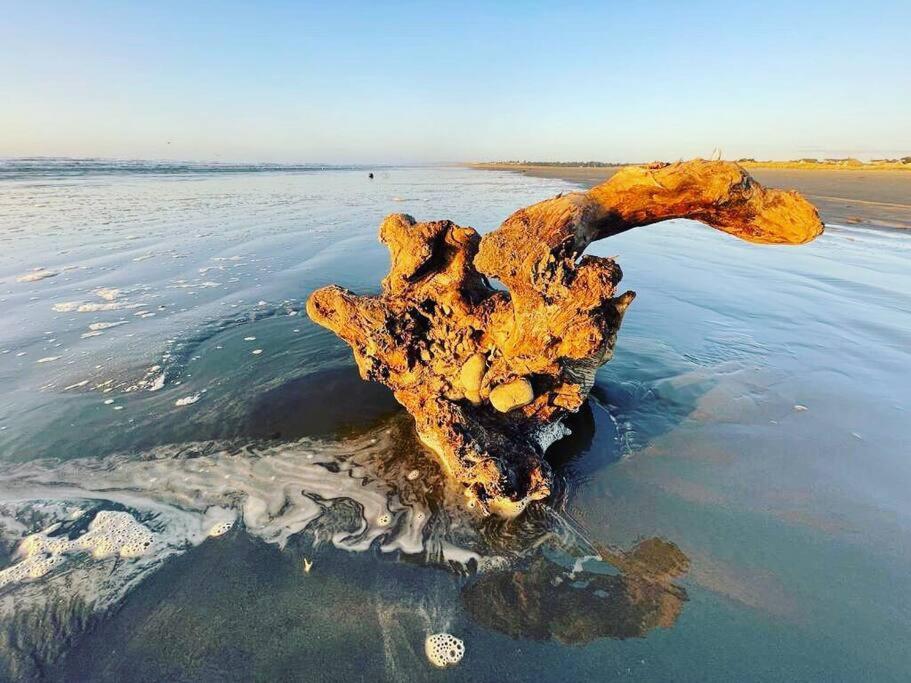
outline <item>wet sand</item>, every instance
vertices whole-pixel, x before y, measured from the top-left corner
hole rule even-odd
[[[13,680],[536,680],[851,680],[908,681],[906,636],[911,608],[911,467],[907,454],[911,355],[911,244],[901,232],[846,225],[798,248],[762,248],[695,225],[668,222],[594,243],[590,255],[618,255],[624,282],[639,295],[623,323],[615,357],[598,371],[590,399],[568,424],[573,433],[547,452],[559,482],[554,498],[508,526],[463,515],[435,462],[417,443],[411,419],[381,384],[362,382],[348,346],[304,315],[304,299],[329,281],[363,293],[375,292],[390,263],[376,226],[391,211],[491,229],[517,208],[578,187],[562,180],[452,168],[383,168],[370,181],[366,170],[162,171],[157,165],[76,168],[66,160],[0,175],[0,577],[15,578],[0,590],[0,681]],[[97,557],[72,545],[102,512],[125,512],[155,535],[152,551]],[[444,631],[464,641],[467,652],[458,667],[438,672],[424,655],[425,636]],[[25,548],[48,548],[39,578],[23,580],[17,549],[35,533]]]
[[[890,170],[876,171],[869,170],[859,171],[815,169],[811,170],[750,168],[749,173],[766,186],[799,190],[817,206],[823,219],[827,224],[846,225],[864,225],[881,228],[911,229],[911,172]],[[560,179],[590,187],[610,178],[620,167],[598,167],[529,166],[491,163],[487,164],[473,164],[472,168],[492,170],[506,170],[534,177]]]

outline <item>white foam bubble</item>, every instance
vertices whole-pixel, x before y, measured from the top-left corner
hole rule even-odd
[[[102,303],[94,302],[72,301],[54,304],[51,309],[56,312],[63,313],[71,312],[88,313],[101,312],[114,310],[138,308],[140,304],[134,304],[114,301]]]
[[[25,283],[34,282],[57,276],[59,272],[42,268],[38,268],[31,272],[17,277],[17,282],[21,282]]]
[[[152,391],[157,391],[165,386],[167,373],[157,364],[150,367],[138,381],[121,389],[127,393],[141,390]]]
[[[219,506],[213,506],[206,510],[204,515],[203,528],[207,529],[207,537],[218,537],[224,535],[233,528],[237,520],[237,511]]]
[[[40,578],[65,561],[65,556],[78,552],[85,552],[98,559],[117,555],[124,558],[138,557],[148,552],[154,541],[154,534],[127,512],[117,511],[101,511],[95,517],[84,534],[72,540],[64,536],[51,536],[59,525],[53,525],[45,531],[30,535],[20,543],[16,554],[23,559],[19,562],[0,572],[0,587],[23,580]]]
[[[20,562],[6,569],[0,571],[0,588],[4,587],[12,583],[18,583],[27,580],[40,578],[51,571],[55,567],[63,562],[63,556],[49,556],[38,555],[31,557],[27,557]]]
[[[457,665],[462,659],[465,653],[465,647],[463,641],[448,633],[439,633],[428,636],[425,641],[425,653],[429,661],[435,666],[443,668]]]
[[[103,322],[90,323],[89,328],[92,331],[104,330],[116,327],[122,325],[126,324],[130,321],[123,320],[119,320],[121,321]]]
[[[164,387],[166,379],[166,374],[163,372],[161,372],[148,382],[147,386],[145,387],[147,390],[152,392],[157,391]]]
[[[221,536],[228,532],[233,526],[233,522],[223,522],[213,526],[209,531],[208,534],[211,537],[216,537]]]
[[[84,313],[108,311],[123,309],[138,308],[140,304],[130,304],[123,302],[109,302],[107,303],[81,303],[76,309],[77,312]]]
[[[116,288],[99,288],[94,291],[95,294],[101,298],[107,301],[112,301],[120,297],[121,293],[122,293],[120,289]]]
[[[540,426],[534,434],[532,438],[538,442],[542,450],[545,451],[554,443],[571,434],[571,430],[560,421]]]

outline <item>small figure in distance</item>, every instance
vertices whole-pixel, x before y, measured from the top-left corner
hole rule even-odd
[[[374,179],[374,175],[371,171],[369,174],[368,172],[368,178],[370,179]]]

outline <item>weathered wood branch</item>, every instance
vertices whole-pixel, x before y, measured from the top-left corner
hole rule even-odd
[[[552,474],[543,454],[550,444],[565,434],[560,421],[583,404],[593,384],[596,369],[611,358],[623,316],[635,293],[616,293],[623,273],[613,259],[582,255],[589,243],[636,227],[674,218],[691,218],[745,240],[763,244],[804,244],[824,230],[814,207],[797,193],[763,188],[733,162],[696,161],[625,168],[591,191],[562,195],[515,212],[495,231],[481,237],[475,230],[444,221],[420,223],[401,213],[385,218],[379,236],[391,252],[391,266],[379,296],[360,296],[334,285],[313,292],[306,306],[311,319],[336,333],[351,346],[362,378],[385,383],[415,419],[417,432],[464,491],[469,506],[511,517],[531,502],[549,496]],[[487,278],[499,279],[509,291],[492,289]]]

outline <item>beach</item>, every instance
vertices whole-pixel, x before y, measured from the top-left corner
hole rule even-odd
[[[798,190],[816,205],[825,223],[850,224],[862,224],[882,228],[911,229],[911,172],[904,170],[861,170],[814,168],[801,169],[757,167],[754,163],[745,166],[750,174],[760,182],[768,186]],[[582,167],[484,163],[472,164],[472,168],[513,172],[541,178],[560,179],[590,188],[610,178],[621,167]]]
[[[549,448],[555,493],[510,524],[471,515],[415,435],[414,422],[383,385],[362,380],[347,345],[306,317],[305,302],[313,290],[334,282],[359,294],[376,294],[390,258],[376,234],[385,215],[404,212],[420,220],[449,220],[487,233],[518,208],[598,182],[605,170],[535,169],[522,173],[454,167],[301,167],[7,161],[0,172],[0,679],[101,680],[663,680],[698,681],[907,679],[905,638],[911,607],[911,469],[907,456],[911,354],[911,246],[905,232],[876,225],[882,204],[903,204],[898,179],[863,186],[811,172],[755,177],[822,196],[845,197],[824,210],[826,234],[803,246],[757,246],[685,220],[639,228],[590,245],[586,253],[615,257],[624,274],[619,287],[637,292],[620,329],[614,358],[598,370],[590,398],[567,423],[573,433]],[[462,662],[442,673],[424,655],[427,636],[447,632],[465,642]]]

